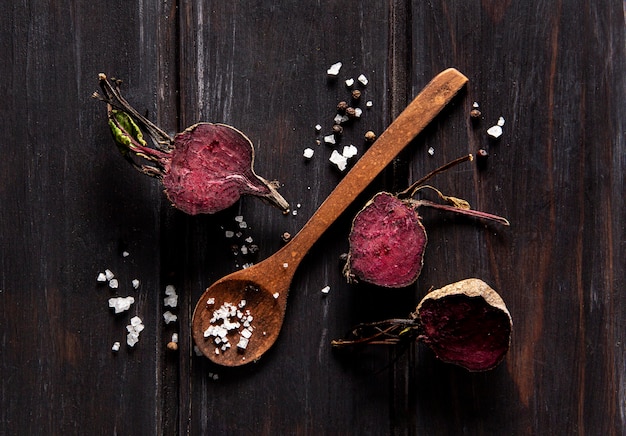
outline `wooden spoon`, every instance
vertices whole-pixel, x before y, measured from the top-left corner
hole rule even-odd
[[[356,163],[295,237],[275,254],[251,267],[234,272],[217,281],[205,291],[196,306],[192,321],[192,332],[195,343],[204,355],[217,364],[228,366],[238,366],[254,361],[262,356],[276,341],[283,322],[290,284],[298,266],[308,251],[324,232],[372,181],[417,135],[444,107],[469,80],[455,69],[447,69],[436,76],[409,105]],[[238,346],[244,326],[230,330],[225,337],[230,345],[230,349],[222,350],[223,342],[216,344],[215,337],[205,332],[211,326],[221,325],[222,321],[211,321],[215,311],[225,303],[242,306],[243,317],[232,316],[231,321],[238,321],[243,324],[246,309],[253,318],[250,323],[253,332],[244,347]]]

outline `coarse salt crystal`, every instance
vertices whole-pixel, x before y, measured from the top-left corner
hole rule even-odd
[[[239,227],[242,228],[247,228],[248,226],[247,227],[247,223],[246,221],[242,221],[240,222],[239,223]]]
[[[311,148],[306,148],[303,153],[303,156],[308,159],[312,158],[314,154],[314,150]]]
[[[429,147],[428,152],[429,155],[433,156],[435,153],[435,149],[433,147]]]
[[[111,281],[114,277],[114,275],[112,271],[108,269],[106,269],[104,274],[105,274],[106,281],[107,280]]]
[[[278,299],[279,295],[278,291],[277,293],[276,291],[273,295],[274,298],[277,299]]]
[[[324,142],[328,144],[335,144],[336,142],[334,135],[326,135],[328,136],[324,136]]]
[[[237,222],[242,222],[243,220],[243,216],[241,215],[237,215],[239,216],[235,216],[234,219]]]
[[[355,117],[360,118],[362,114],[362,109],[360,108],[355,108],[355,112],[354,113]]]
[[[337,166],[340,171],[344,171],[346,169],[347,163],[347,158],[340,153],[336,150],[333,150],[329,159],[329,161]]]
[[[373,106],[373,102],[372,100],[368,100],[366,103],[366,107],[371,108]]]
[[[117,279],[114,278],[109,281],[109,287],[113,289],[117,289],[119,287],[119,283]]]
[[[115,313],[119,313],[127,311],[130,307],[135,301],[131,295],[127,297],[117,297],[109,298],[108,303],[110,308],[113,308]]]
[[[348,145],[343,147],[342,156],[346,158],[347,159],[353,157],[358,154],[358,149],[353,145]]]
[[[330,290],[330,286],[326,286],[320,290],[324,294],[328,294]]]
[[[345,85],[348,87],[352,87],[354,84],[354,79],[352,78],[345,80]]]
[[[254,242],[253,241],[253,238],[250,236],[246,238],[245,241],[245,242],[250,243]]]
[[[178,343],[179,339],[179,337],[178,333],[172,333],[172,336],[171,341],[175,343]]]
[[[127,343],[130,347],[134,347],[134,345],[138,342],[139,338],[139,334],[144,330],[144,326],[141,319],[137,316],[130,319],[130,324],[126,327],[128,332],[127,337]]]
[[[319,124],[318,123],[315,127],[315,129],[318,133],[319,132],[322,130],[322,126]]]
[[[127,251],[123,251],[122,254],[123,257],[128,257],[130,253]]]
[[[499,119],[497,123],[497,125],[501,127],[504,126],[505,122],[505,120],[502,116],[500,117],[499,118]]]
[[[492,137],[496,139],[500,137],[502,135],[503,131],[502,127],[498,125],[494,125],[487,130],[487,134]]]
[[[176,294],[174,286],[170,285],[168,285],[165,292],[167,296],[164,299],[164,306],[168,306],[173,308],[177,307],[178,299],[178,295]]]
[[[283,268],[287,269],[289,265],[289,264],[285,262],[284,264],[283,262]]]
[[[240,252],[244,255],[248,254],[248,250],[247,246],[243,245],[242,245],[240,249]]]
[[[475,108],[478,108],[479,107],[479,103],[475,101],[472,106]]]
[[[348,120],[349,122],[349,117],[346,115],[337,114],[334,118],[333,120],[334,124],[342,124],[347,122]]]
[[[241,334],[241,336],[247,339],[249,339],[252,335],[252,331],[247,328],[245,329],[243,329],[240,334]]]
[[[169,311],[167,311],[163,313],[163,317],[166,324],[177,321],[177,315],[174,314]]]
[[[105,273],[100,272],[98,275],[96,280],[99,282],[103,282],[107,281],[107,279]]]
[[[233,238],[234,236],[234,232],[232,231],[227,230],[226,232],[225,230],[225,237],[228,238]]]
[[[364,86],[366,86],[368,84],[368,80],[364,74],[361,74],[358,78],[357,80]]]
[[[249,341],[248,339],[242,336],[242,338],[241,336],[237,345],[238,348],[244,350],[247,348]]]
[[[137,279],[133,279],[132,282],[131,282],[134,289],[138,289],[140,284],[140,281]]]
[[[342,64],[341,62],[337,62],[329,67],[327,71],[327,74],[330,76],[337,76],[339,73],[342,66]]]
[[[120,347],[120,342],[116,342],[118,341],[114,342],[111,349],[115,352],[119,351]]]
[[[211,305],[215,304],[215,299],[214,297],[210,297],[209,299],[208,297],[207,304]]]

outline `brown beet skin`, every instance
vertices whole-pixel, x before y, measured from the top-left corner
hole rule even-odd
[[[242,194],[247,194],[270,198],[276,192],[267,181],[256,175],[252,169],[254,157],[252,144],[248,138],[238,130],[226,125],[207,123],[199,123],[187,129],[175,137],[173,150],[170,157],[163,162],[165,170],[162,181],[168,198],[177,208],[191,215],[202,213],[214,213],[227,208],[237,202]]]
[[[510,314],[499,295],[479,279],[468,279],[447,286],[429,294],[423,299],[417,309],[417,314],[424,330],[420,339],[432,349],[440,360],[461,366],[471,371],[483,371],[493,368],[503,359],[509,348],[512,325]]]
[[[398,288],[408,286],[416,280],[422,270],[424,250],[427,242],[426,232],[419,219],[417,211],[389,193],[381,192],[372,198],[354,219],[349,239],[350,250],[346,273],[349,279],[354,279],[386,287]]]

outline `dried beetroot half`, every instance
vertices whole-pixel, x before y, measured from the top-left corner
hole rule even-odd
[[[422,270],[424,251],[427,241],[426,232],[415,209],[395,196],[386,192],[382,192],[375,195],[357,215],[354,220],[349,238],[350,249],[347,273],[349,278],[353,278],[377,285],[394,288],[407,286],[416,280]]]
[[[167,197],[175,207],[188,214],[210,214],[226,209],[238,201],[241,195],[253,195],[266,200],[283,211],[289,210],[289,205],[277,191],[277,183],[268,181],[254,173],[254,148],[248,137],[233,127],[224,124],[202,123],[195,124],[173,138],[138,112],[123,98],[119,89],[120,81],[114,80],[115,85],[111,84],[105,75],[101,73],[99,80],[104,95],[95,92],[93,97],[106,102],[109,124],[115,140],[124,157],[137,169],[145,174],[158,178],[162,181]],[[140,126],[144,128],[154,142],[155,147],[150,147],[144,139]]]
[[[360,325],[354,328],[350,338],[331,341],[334,348],[342,348],[350,346],[373,344],[386,345],[401,345],[416,341],[421,341],[432,349],[439,360],[460,366],[470,371],[484,371],[492,369],[503,360],[510,346],[512,327],[512,318],[502,298],[490,287],[480,279],[470,278],[443,287],[428,294],[419,304],[410,319],[393,319]]]
[[[419,303],[415,314],[423,330],[418,339],[429,346],[440,360],[461,366],[470,371],[482,371],[490,369],[500,363],[509,349],[512,326],[511,316],[502,298],[482,280],[471,278],[451,284],[430,293]]]
[[[412,185],[406,190],[396,195],[384,192],[375,195],[354,218],[349,238],[349,252],[343,272],[349,282],[361,281],[389,288],[399,288],[408,286],[415,282],[422,270],[424,254],[427,241],[427,235],[418,212],[419,207],[424,206],[495,221],[508,226],[508,220],[498,216],[470,209],[469,203],[464,200],[444,195],[433,187],[423,184],[431,177],[459,163],[473,159],[472,154],[453,161],[433,171]],[[434,190],[447,204],[436,203],[426,200],[416,200],[412,198],[418,191],[426,188]]]

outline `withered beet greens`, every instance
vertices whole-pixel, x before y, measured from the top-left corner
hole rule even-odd
[[[290,206],[277,191],[277,183],[268,181],[254,173],[254,149],[250,140],[239,130],[225,124],[199,123],[172,137],[139,113],[122,97],[119,87],[120,81],[114,80],[114,85],[101,73],[99,79],[103,95],[94,92],[94,97],[107,103],[108,122],[116,142],[122,154],[137,170],[161,180],[168,198],[176,208],[191,215],[204,213],[211,214],[227,208],[237,202],[242,194],[257,196],[266,200],[285,212]],[[155,146],[151,148],[144,139],[140,126],[149,134]]]
[[[427,234],[417,210],[424,206],[495,221],[505,225],[509,224],[506,219],[487,213],[470,209],[469,204],[464,200],[453,197],[445,196],[433,187],[423,184],[431,177],[459,163],[473,159],[472,155],[467,155],[451,162],[433,171],[412,185],[406,190],[396,195],[385,192],[377,193],[354,218],[349,238],[349,251],[344,273],[348,281],[361,281],[389,288],[398,288],[407,286],[416,281],[422,269],[425,248],[427,243]],[[416,200],[412,198],[421,189],[433,189],[446,204],[435,203],[427,200]]]
[[[512,319],[504,302],[497,292],[480,279],[470,278],[443,287],[430,293],[423,298],[409,319],[393,319],[360,325],[353,329],[350,339],[335,340],[331,343],[335,348],[371,344],[394,345],[418,341],[427,345],[441,361],[458,365],[470,371],[484,371],[494,368],[503,360],[510,346],[512,326]]]

